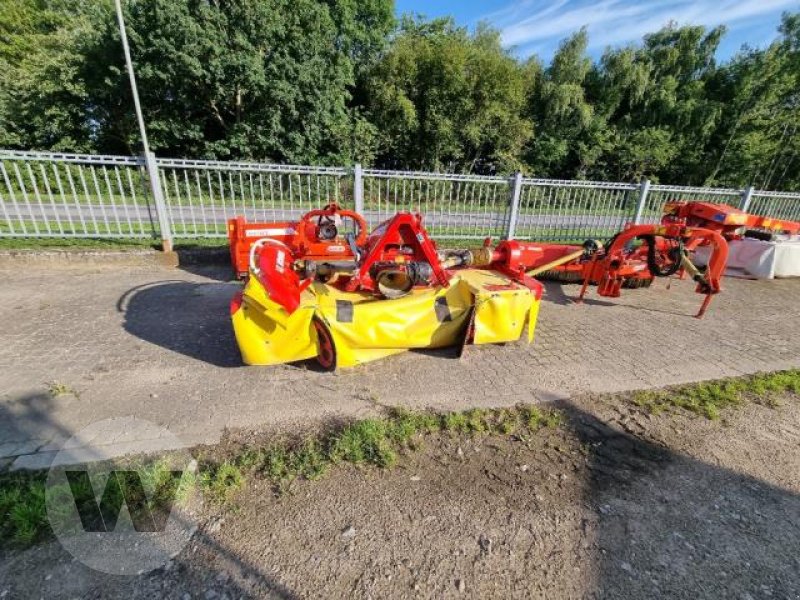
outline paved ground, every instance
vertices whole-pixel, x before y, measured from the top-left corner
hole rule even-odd
[[[652,289],[627,291],[619,300],[594,299],[580,307],[569,300],[578,289],[549,284],[534,343],[470,348],[460,361],[448,351],[409,353],[338,374],[325,374],[303,366],[264,368],[242,367],[229,325],[227,304],[238,284],[227,281],[226,269],[187,271],[159,268],[77,268],[0,273],[0,457],[16,457],[15,467],[44,466],[65,439],[92,422],[115,416],[135,416],[163,425],[188,444],[215,442],[226,427],[258,427],[340,415],[362,417],[376,410],[378,404],[454,409],[562,399],[583,391],[615,391],[800,366],[800,280],[762,282],[730,280],[704,320],[690,318],[701,302],[688,282],[675,283],[668,292],[660,280]],[[75,392],[54,396],[48,392],[48,384],[59,384]]]

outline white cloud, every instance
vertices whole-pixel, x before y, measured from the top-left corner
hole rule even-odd
[[[747,20],[797,7],[798,0],[652,0],[646,1],[626,0],[600,0],[596,2],[581,0],[558,0],[554,2],[539,0],[522,0],[484,17],[501,30],[504,45],[531,49],[548,40],[553,41],[563,38],[584,26],[588,28],[591,49],[637,41],[645,34],[657,30],[671,21],[683,24],[714,26],[719,24],[744,25]]]

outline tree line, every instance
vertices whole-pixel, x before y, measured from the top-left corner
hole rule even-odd
[[[727,62],[714,58],[726,29],[670,25],[629,46],[607,49],[596,62],[587,55],[588,36],[584,29],[565,39],[547,65],[537,55],[523,61],[502,46],[499,32],[484,24],[470,31],[450,19],[396,18],[392,0],[126,0],[124,6],[143,107],[153,148],[162,156],[326,164],[360,163],[387,168],[506,174],[518,170],[538,177],[634,180],[644,177],[672,183],[800,190],[800,13],[784,15],[774,41],[765,48],[744,47]],[[69,0],[0,0],[0,147],[116,154],[138,153],[140,146],[112,1]]]

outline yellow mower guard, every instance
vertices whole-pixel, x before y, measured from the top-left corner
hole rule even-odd
[[[476,344],[502,343],[518,340],[527,321],[531,341],[541,301],[526,287],[497,272],[477,269],[464,269],[456,272],[448,287],[416,288],[404,297],[388,300],[364,292],[345,292],[324,283],[315,283],[302,293],[299,308],[291,314],[270,299],[257,277],[251,276],[246,284],[241,303],[232,313],[234,331],[244,362],[249,365],[273,365],[312,358],[318,355],[318,336],[313,319],[317,319],[329,330],[335,350],[337,367],[350,367],[414,348],[436,348],[461,344],[468,333],[473,310],[471,341]]]

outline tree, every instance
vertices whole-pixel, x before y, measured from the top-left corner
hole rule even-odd
[[[356,115],[348,109],[350,90],[355,84],[355,61],[364,56],[372,56],[392,24],[386,20],[386,0],[357,6],[350,0],[271,0],[223,2],[219,0],[139,0],[127,3],[131,42],[143,103],[154,147],[164,154],[222,158],[267,158],[286,162],[352,161],[352,132]],[[88,64],[105,65],[86,74],[95,93],[94,118],[107,133],[106,146],[118,141],[130,148],[134,139],[124,76],[115,26],[110,15],[105,21],[102,42],[90,52]]]
[[[710,184],[731,185],[752,185],[764,188],[798,187],[800,183],[800,142],[797,135],[800,130],[800,15],[786,15],[782,18],[781,37],[764,50],[745,49],[721,70],[716,92],[719,97],[727,100],[722,124],[717,133],[713,166],[705,181]]]
[[[8,147],[39,148],[86,151],[93,150],[91,125],[83,109],[86,92],[77,74],[84,64],[76,45],[92,33],[78,0],[0,0],[0,145]]]
[[[384,165],[434,170],[491,172],[512,170],[519,167],[520,150],[531,134],[531,128],[522,115],[527,85],[523,70],[501,45],[498,32],[482,25],[472,34],[449,19],[439,19],[428,22],[406,18],[390,49],[374,69],[370,79],[369,118],[380,130],[379,162]]]
[[[165,155],[216,158],[254,158],[293,162],[338,162],[355,160],[354,153],[372,133],[358,109],[349,103],[360,65],[375,61],[393,24],[391,0],[360,2],[353,0],[130,0],[125,3],[126,19],[144,112],[153,148]],[[47,123],[36,123],[17,139],[21,146],[47,148],[82,148],[90,146],[104,152],[127,153],[138,151],[138,136],[112,3],[107,1],[87,4],[79,17],[90,24],[73,37],[77,16],[51,34],[63,51],[47,53],[48,66],[22,61],[22,69],[71,93],[61,98],[46,97],[46,102],[70,115],[79,114],[87,131],[73,136],[73,128],[54,122],[46,136]],[[10,102],[30,106],[42,95],[28,85],[17,85]],[[63,72],[53,73],[64,61],[69,53]],[[27,128],[15,120],[15,129]],[[45,118],[45,105],[38,112]]]
[[[526,159],[532,170],[538,176],[561,176],[567,172],[572,176],[585,177],[587,172],[598,159],[604,146],[605,122],[586,97],[586,83],[592,67],[591,61],[586,54],[588,40],[587,31],[583,29],[561,43],[549,67],[542,72],[531,62],[534,81],[530,88],[532,92],[529,98],[527,114],[534,124],[536,134],[526,152]]]
[[[501,46],[499,34],[484,24],[470,31],[447,19],[405,18],[395,24],[393,0],[124,0],[131,46],[152,146],[163,156],[343,164],[357,161],[392,168],[487,173],[521,171],[543,177],[636,180],[642,178],[686,184],[800,189],[800,13],[784,15],[777,40],[764,49],[745,48],[722,65],[714,58],[725,29],[670,25],[644,37],[641,43],[606,50],[596,63],[587,56],[588,36],[584,29],[565,39],[548,65],[535,56],[521,62]],[[141,150],[112,0],[0,0],[0,147],[131,154]]]
[[[717,28],[707,31],[702,27],[679,27],[671,24],[655,33],[645,36],[643,46],[607,50],[589,78],[588,95],[599,113],[607,120],[612,142],[604,151],[598,163],[600,170],[617,178],[634,179],[642,176],[688,183],[701,183],[711,139],[719,123],[722,109],[721,103],[709,97],[707,86],[716,74],[715,52],[725,29]]]

